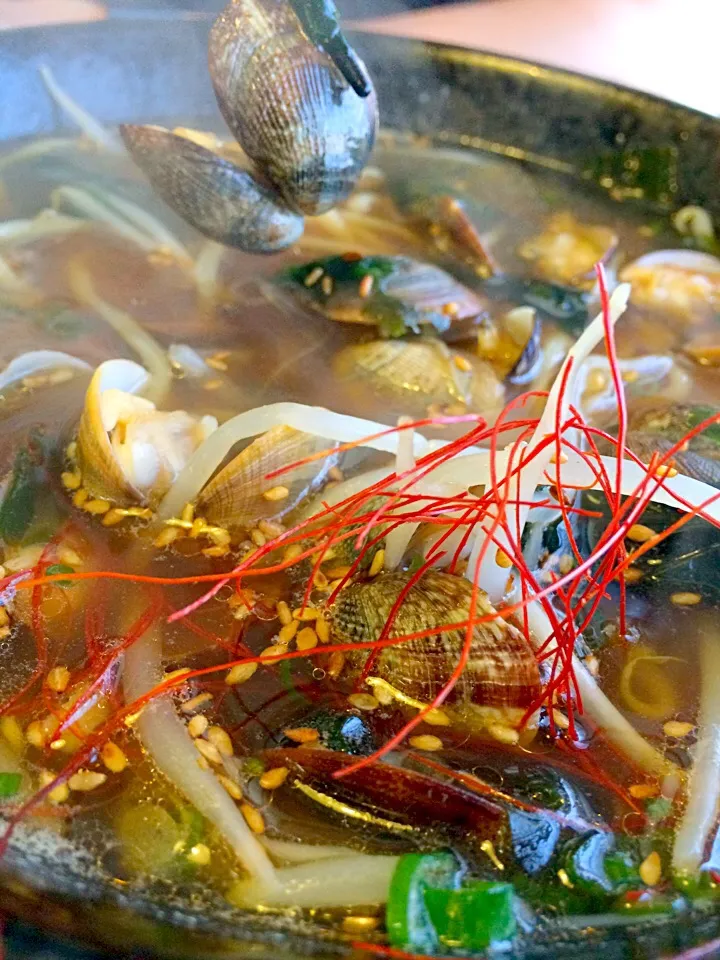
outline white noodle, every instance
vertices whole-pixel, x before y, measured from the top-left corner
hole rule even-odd
[[[560,404],[560,421],[565,422],[570,402],[575,392],[575,382],[583,363],[604,337],[603,315],[599,313],[571,348],[555,380],[539,422],[529,443],[516,454],[515,465],[521,456],[528,456],[547,435],[554,433],[557,413]],[[543,475],[555,450],[551,444],[521,471],[512,485],[511,498],[526,502],[531,501],[537,487],[543,484]],[[479,581],[494,603],[500,602],[505,592],[507,570],[495,563],[496,548],[492,546],[485,551],[479,571]],[[478,525],[466,574],[469,579],[475,579],[479,559],[496,514],[491,508],[486,522]],[[626,309],[631,289],[629,284],[620,284],[610,297],[610,318],[613,325]],[[524,530],[530,506],[507,506],[505,518],[510,529]],[[499,547],[505,547],[508,553],[512,553],[508,540],[503,531],[498,528],[494,536]],[[507,455],[502,469],[502,454],[498,453],[497,477],[505,476],[507,468]],[[568,367],[570,372],[565,385],[565,395],[560,400]]]
[[[276,873],[279,884],[272,890],[265,889],[261,882],[253,881],[236,885],[230,895],[233,902],[239,905],[252,906],[315,908],[327,908],[375,905],[387,902],[391,880],[399,859],[395,856],[376,856],[356,854],[341,858],[328,858],[319,863],[309,863],[278,869]]]
[[[4,258],[0,257],[0,289],[12,294],[27,294],[32,292],[31,287],[21,278],[16,273],[10,265]]]
[[[296,864],[317,862],[322,860],[344,858],[355,855],[355,851],[341,846],[307,844],[298,842],[287,841],[261,836],[260,842],[275,860]]]
[[[171,251],[178,260],[186,266],[192,263],[192,259],[186,248],[158,218],[148,213],[137,204],[109,191],[104,191],[102,196],[109,206],[119,212],[130,223],[136,225],[152,239],[157,247]]]
[[[720,811],[720,632],[708,618],[702,625],[700,633],[701,698],[700,703],[698,741],[695,749],[694,760],[687,787],[687,803],[679,826],[676,832],[672,859],[674,871],[678,873],[695,872],[703,862],[706,843]]]
[[[147,331],[131,316],[118,308],[108,303],[96,293],[89,272],[78,263],[72,263],[68,271],[71,289],[79,301],[93,308],[125,341],[136,353],[150,374],[148,384],[141,394],[159,405],[171,390],[172,374],[167,354]]]
[[[169,250],[181,265],[186,266],[192,264],[192,258],[182,243],[155,217],[149,214],[136,204],[107,191],[100,192],[76,186],[64,185],[55,189],[51,195],[51,203],[54,209],[58,210],[65,206],[80,213],[85,218],[103,223],[111,227],[120,235],[148,253],[163,249]]]
[[[226,249],[223,245],[208,239],[202,246],[195,260],[194,272],[196,287],[201,298],[206,301],[213,301],[217,293],[219,268]]]
[[[133,727],[144,748],[151,756],[156,766],[219,831],[255,882],[268,891],[274,891],[278,886],[276,872],[266,852],[248,826],[236,805],[214,774],[198,765],[199,755],[186,726],[178,715],[169,696],[163,696],[152,701],[143,709]],[[153,630],[131,645],[124,656],[124,685],[126,701],[132,703],[143,696],[163,680],[160,636]]]
[[[122,146],[118,136],[109,131],[97,120],[72,99],[59,85],[50,69],[44,65],[39,66],[39,72],[50,95],[65,114],[76,124],[89,140],[102,150],[117,153],[122,152]]]
[[[74,232],[85,225],[85,221],[80,219],[59,214],[54,210],[49,208],[41,211],[34,219],[21,219],[6,221],[0,224],[0,242],[9,242],[16,244],[32,242],[45,237],[60,235]]]
[[[46,138],[48,139],[34,140],[1,157],[0,158],[0,173],[19,163],[37,158],[56,151],[69,150],[76,150],[79,142],[75,139],[57,138]]]
[[[633,760],[639,768],[652,775],[660,776],[679,773],[678,768],[645,740],[607,697],[582,662],[573,654],[572,664],[583,708],[583,714],[602,730],[609,741],[626,756]],[[532,602],[526,608],[531,641],[536,649],[541,647],[554,632],[549,619],[539,602]],[[550,654],[557,646],[552,642],[547,649]]]
[[[254,409],[238,415],[225,423],[200,446],[177,479],[159,507],[158,516],[161,521],[177,515],[185,503],[193,501],[235,445],[243,440],[265,433],[274,426],[287,426],[325,438],[330,442],[356,442],[388,429],[387,425],[336,413],[321,407],[312,407],[297,403],[281,402]],[[362,444],[378,451],[393,453],[397,450],[398,439],[395,433]],[[435,445],[417,433],[414,439],[414,453],[421,455],[433,449]]]
[[[128,221],[95,195],[81,187],[65,185],[55,189],[51,195],[51,205],[57,211],[64,207],[68,207],[73,211],[78,213],[84,218],[106,224],[114,229],[118,234],[148,253],[157,249],[158,245],[156,238],[139,229]]]

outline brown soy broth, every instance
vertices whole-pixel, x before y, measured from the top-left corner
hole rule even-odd
[[[46,238],[0,252],[27,281],[34,295],[0,302],[1,364],[29,349],[63,350],[94,365],[108,358],[136,358],[131,346],[92,309],[78,303],[69,271],[72,264],[82,264],[102,299],[133,317],[164,348],[180,342],[217,361],[216,377],[175,376],[165,407],[218,416],[219,421],[262,404],[291,400],[391,423],[408,410],[368,391],[351,390],[333,374],[334,357],[346,346],[369,339],[367,330],[335,323],[305,309],[270,284],[277,271],[319,257],[346,252],[411,255],[447,266],[449,259],[409,227],[392,193],[408,183],[437,185],[480,209],[495,259],[507,270],[527,275],[529,265],[516,254],[519,244],[540,232],[553,212],[570,209],[579,222],[609,226],[618,236],[624,263],[653,248],[678,245],[668,227],[648,235],[649,215],[551,175],[496,158],[421,148],[387,137],[373,160],[386,179],[370,172],[342,212],[310,224],[301,244],[284,254],[266,259],[226,250],[218,264],[211,295],[199,290],[192,268],[161,250],[149,253],[102,224],[88,224],[65,236]],[[97,878],[127,886],[147,897],[218,911],[240,870],[213,828],[184,824],[188,806],[177,790],[155,772],[127,728],[117,738],[131,761],[126,771],[77,801],[69,818],[55,822],[51,832],[90,852]],[[261,669],[247,686],[228,689],[220,672],[190,683],[176,701],[207,692],[214,698],[210,716],[230,732],[240,759],[281,744],[285,727],[299,726],[320,709],[339,710],[349,692],[300,660],[287,670]],[[461,733],[450,740],[441,762],[473,772],[499,788],[513,786],[526,765],[554,766],[590,796],[596,810],[616,829],[623,830],[629,807],[607,784],[628,781],[627,764],[590,730],[585,731],[588,765],[557,753],[545,728],[515,751]],[[694,617],[709,613],[705,602],[696,610],[636,598],[629,592],[630,640],[612,634],[600,651],[599,684],[616,700],[634,644],[646,646],[658,662],[680,704],[666,718],[694,721],[700,680],[693,634]],[[278,624],[270,617],[245,622],[233,617],[229,589],[165,633],[164,668],[210,668],[238,657],[243,644],[256,656],[272,642]],[[127,609],[137,609],[144,585],[113,582],[102,587],[92,582],[72,585],[73,605],[45,615],[49,659],[62,655],[69,668],[82,667],[88,606],[95,608],[101,630],[98,656],[113,650],[127,632]],[[0,463],[5,474],[30,428],[40,426],[56,440],[53,463],[56,471],[80,411],[87,377],[80,376],[65,384],[42,384],[5,392],[0,400]],[[716,371],[692,362],[680,352],[689,338],[713,334],[718,320],[710,315],[684,321],[632,308],[617,330],[620,355],[628,359],[650,353],[673,353],[693,401],[720,405]],[[323,816],[308,802],[293,794],[268,801],[270,823],[306,842],[337,843],[372,852],[433,848],[447,841],[439,810],[437,829],[425,829],[406,845]],[[203,842],[214,851],[210,867],[193,870],[170,856],[164,868],[145,870],[118,841],[118,821],[130,808],[144,803],[160,809],[175,823],[181,842]],[[94,519],[68,511],[67,494],[54,477],[47,494],[93,560],[94,569],[123,569],[130,549],[136,558],[142,527],[105,530]],[[87,182],[89,158],[80,152],[63,156],[61,181],[46,168],[35,178],[32,165],[14,170],[3,198],[3,218],[33,216],[48,202],[40,187]],[[141,199],[195,255],[203,242],[151,197],[129,162],[89,163],[104,186]],[[1,697],[26,683],[41,655],[36,636],[27,624],[0,645]],[[162,577],[196,576],[226,570],[226,564],[199,555],[197,548],[158,556],[148,542],[141,549],[143,572]],[[165,614],[198,598],[200,585],[163,588]],[[634,725],[655,743],[664,742],[663,719],[627,710]],[[256,588],[269,604],[294,586],[283,578],[258,580]],[[398,729],[397,717],[365,719],[380,743]],[[32,767],[58,770],[66,758],[43,751],[30,752]],[[42,714],[46,705],[24,698],[19,715],[24,725]],[[551,322],[543,323],[543,345],[562,332]],[[116,686],[107,697],[116,708],[122,700]],[[687,761],[685,744],[674,745],[677,756]],[[610,603],[606,621],[611,624],[616,608]],[[40,601],[57,599],[58,587]],[[22,850],[12,860],[22,868]]]

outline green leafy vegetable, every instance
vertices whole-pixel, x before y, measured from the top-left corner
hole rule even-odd
[[[70,574],[75,573],[74,568],[65,564],[52,564],[46,570],[47,575]],[[71,588],[73,585],[72,581],[66,580],[59,581],[55,581],[54,585],[66,589]]]
[[[350,713],[328,709],[321,709],[304,722],[318,731],[321,744],[328,749],[358,756],[367,755],[377,748],[377,744],[372,732],[364,718],[354,713]]]
[[[0,774],[0,798],[5,799],[13,797],[19,792],[22,782],[22,774],[18,773],[5,772]]]
[[[375,326],[383,338],[399,338],[409,333],[420,334],[423,328],[430,326],[442,333],[451,326],[451,318],[442,311],[444,302],[419,310],[414,305],[411,292],[413,284],[408,287],[409,296],[404,297],[406,275],[412,276],[421,266],[405,257],[375,256],[363,257],[351,254],[316,260],[301,266],[289,268],[281,276],[281,281],[290,281],[295,293],[335,319]],[[428,277],[439,285],[439,292],[448,293],[448,281],[452,284],[452,278],[438,268],[427,266]],[[368,277],[373,281],[369,293],[361,293],[361,285]]]
[[[259,777],[265,772],[265,764],[261,759],[254,757],[249,757],[244,760],[242,765],[244,774],[249,777]]]
[[[424,893],[425,904],[432,924],[442,945],[468,951],[479,951],[496,943],[511,939],[516,933],[517,923],[513,907],[514,891],[511,883],[479,882],[458,890],[428,888]]]
[[[659,796],[648,801],[645,808],[648,818],[653,825],[663,820],[669,815],[673,808],[673,801],[665,797]]]
[[[20,542],[34,519],[36,499],[39,489],[36,465],[29,449],[21,449],[16,456],[11,480],[0,509],[0,534],[8,543],[16,543]]]
[[[600,896],[604,894],[617,894],[640,882],[637,865],[638,859],[627,850],[616,848],[617,840],[612,834],[596,833],[573,842],[565,849],[565,867],[568,877],[577,891]]]

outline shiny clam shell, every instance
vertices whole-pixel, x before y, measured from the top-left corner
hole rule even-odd
[[[196,504],[196,511],[212,523],[230,530],[251,529],[261,520],[280,519],[326,481],[329,471],[337,462],[337,457],[329,456],[301,465],[274,478],[267,475],[327,449],[332,445],[329,441],[287,426],[276,426],[256,439],[216,474],[203,489]],[[288,493],[276,499],[273,493],[284,488]]]
[[[510,707],[525,709],[535,701],[541,690],[538,664],[527,640],[518,629],[498,616],[496,620],[476,625],[468,664],[447,701],[491,707]],[[378,655],[371,672],[387,681],[403,694],[423,702],[430,702],[447,681],[457,665],[465,639],[465,630],[461,628],[383,648]],[[466,579],[437,571],[428,571],[410,588],[394,618],[389,637],[398,637],[454,623],[462,623],[468,619],[473,587]],[[330,612],[334,642],[372,642],[379,638],[395,604],[410,578],[409,573],[388,573],[368,582],[356,583],[341,591]],[[477,613],[491,613],[493,609],[486,595],[478,591]],[[363,651],[350,657],[358,670],[370,653]]]
[[[143,498],[141,492],[131,484],[115,456],[109,436],[108,424],[103,421],[102,398],[110,389],[129,394],[137,394],[148,381],[148,372],[134,361],[118,359],[108,361],[100,365],[95,372],[88,388],[77,434],[77,463],[82,475],[83,486],[91,496],[106,499],[123,506],[141,502]]]
[[[187,137],[158,126],[125,125],[120,128],[125,143],[134,160],[148,178],[159,195],[184,219],[206,236],[221,243],[252,253],[270,253],[282,250],[296,242],[302,234],[304,225],[302,216],[281,207],[274,192],[241,167]]]
[[[450,273],[434,265],[405,256],[360,256],[350,253],[344,255],[324,258],[285,271],[279,280],[291,288],[297,297],[331,319],[339,322],[374,326],[383,337],[401,337],[409,331],[416,333],[433,328],[448,340],[467,339],[475,325],[487,316],[487,301],[454,278]]]
[[[434,339],[419,338],[412,340],[379,340],[345,347],[334,358],[334,371],[339,380],[351,387],[376,394],[379,398],[397,403],[404,413],[424,415],[430,406],[445,410],[461,406],[486,414],[498,411],[502,405],[503,388],[490,365],[479,359],[463,355],[464,362],[458,366],[450,349],[442,342]]]
[[[220,108],[238,143],[294,211],[315,215],[329,209],[349,194],[373,148],[377,123],[377,104],[375,94],[361,99],[349,86],[327,56],[308,41],[286,0],[236,0],[221,13],[211,31],[209,50],[210,72]]]

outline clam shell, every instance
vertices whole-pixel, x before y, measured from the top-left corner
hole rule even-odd
[[[411,331],[419,334],[422,328],[433,328],[449,341],[467,338],[471,334],[474,326],[487,316],[487,301],[439,267],[406,256],[374,256],[358,258],[350,255],[315,260],[301,267],[293,267],[281,278],[285,284],[290,283],[295,296],[334,321],[378,327],[383,336],[399,336]],[[307,285],[307,279],[316,275],[319,267],[332,282],[329,294],[320,281]],[[363,297],[361,291],[362,280],[368,277],[373,280],[371,292]]]
[[[697,251],[684,249],[674,250],[651,251],[622,269],[620,279],[632,283],[631,302],[637,306],[688,319],[696,323],[705,315],[710,316],[717,311],[720,301],[720,258]]]
[[[518,629],[498,616],[495,620],[475,627],[468,663],[447,702],[494,707],[528,708],[541,694],[539,668],[528,641]],[[429,703],[445,684],[457,665],[465,639],[465,630],[461,628],[385,648],[379,653],[372,670],[407,696]],[[395,617],[389,634],[390,638],[468,620],[473,586],[464,578],[437,571],[428,571],[410,588]],[[368,582],[354,584],[341,591],[330,613],[335,642],[371,642],[379,638],[395,604],[412,575],[405,573],[389,573]],[[494,611],[485,593],[478,591],[477,613],[489,613]],[[359,670],[370,652],[364,651],[350,657]]]
[[[648,462],[655,452],[665,453],[694,427],[718,411],[712,407],[672,404],[655,404],[644,407],[630,416],[627,444],[644,462]],[[714,426],[689,441],[688,449],[676,453],[673,458],[677,469],[687,475],[716,487],[720,487],[720,428]]]
[[[148,373],[142,366],[129,360],[117,359],[104,362],[95,371],[87,391],[82,415],[79,423],[77,439],[77,462],[82,475],[83,486],[92,497],[107,499],[118,505],[125,506],[143,501],[142,494],[128,481],[113,452],[107,427],[103,422],[101,410],[101,397],[107,390],[114,389],[133,394],[138,393],[148,381]]]
[[[577,220],[573,214],[567,211],[561,211],[552,216],[541,234],[521,244],[518,253],[524,259],[530,262],[534,273],[542,279],[561,284],[580,287],[592,287],[595,281],[593,268],[597,262],[608,264],[617,250],[619,239],[616,233],[608,226],[584,224]]]
[[[423,416],[431,405],[446,408],[460,404],[478,412],[489,413],[499,410],[503,401],[503,389],[490,365],[479,359],[467,356],[471,370],[461,370],[455,362],[452,353],[440,340],[419,338],[415,340],[378,340],[346,347],[337,354],[333,363],[334,371],[339,380],[372,392],[382,399],[397,402],[404,412]]]
[[[337,456],[329,456],[298,467],[275,478],[268,478],[268,474],[329,448],[331,442],[286,426],[276,426],[253,441],[211,479],[202,491],[196,505],[197,512],[212,523],[230,530],[250,529],[263,519],[280,519],[326,481],[329,470],[337,463]],[[280,486],[286,487],[289,492],[283,500],[265,499],[263,493]]]
[[[377,124],[377,103],[374,91],[366,98],[358,97],[326,55],[308,42],[287,0],[236,0],[218,17],[211,32],[209,50],[210,71],[220,109],[238,142],[293,210],[312,215],[329,209],[349,194],[373,148]]]
[[[651,354],[618,360],[618,367],[625,384],[625,390],[628,400],[635,403],[654,398],[681,403],[687,399],[692,387],[692,382],[688,374],[673,356]],[[578,379],[583,412],[588,416],[596,419],[616,414],[617,405],[608,358],[598,355],[592,355],[584,363],[580,370]],[[599,374],[604,386],[594,385],[591,376]]]
[[[132,157],[148,178],[156,191],[179,215],[206,236],[223,244],[236,247],[250,253],[270,253],[282,250],[296,242],[303,233],[303,217],[279,206],[275,192],[262,185],[247,171],[199,144],[161,127],[126,125],[120,128],[125,143]]]

